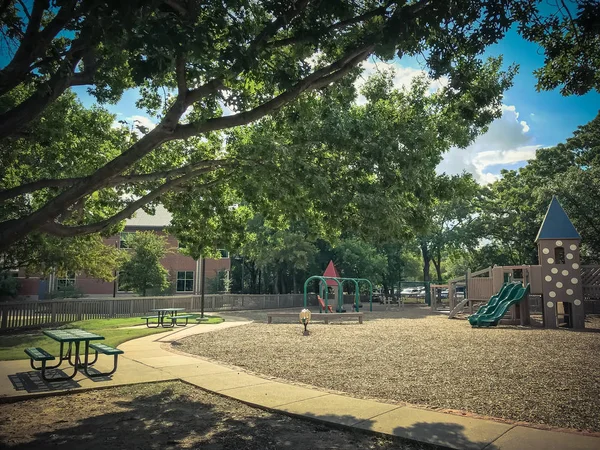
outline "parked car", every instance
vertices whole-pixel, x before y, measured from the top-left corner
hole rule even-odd
[[[416,295],[418,292],[418,288],[410,287],[408,288],[404,288],[400,293],[400,295],[405,296],[416,296]]]

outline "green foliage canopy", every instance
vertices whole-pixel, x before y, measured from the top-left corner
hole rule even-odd
[[[167,244],[166,237],[152,232],[138,232],[127,235],[126,239],[128,248],[132,249],[133,253],[127,261],[122,264],[119,276],[119,282],[121,289],[134,291],[140,295],[145,296],[149,290],[154,289],[160,290],[165,289],[169,286],[168,277],[168,272],[161,264],[160,259],[166,255],[167,251]]]

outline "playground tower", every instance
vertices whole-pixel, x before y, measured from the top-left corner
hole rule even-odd
[[[338,283],[334,280],[327,280],[327,287],[332,292],[329,298],[334,299],[332,303],[337,303],[339,294],[339,290]],[[323,274],[324,277],[329,277],[340,278],[340,275],[332,260],[331,259],[329,263]]]
[[[583,293],[581,281],[580,256],[580,247],[581,237],[575,228],[557,199],[553,197],[540,228],[535,242],[538,246],[539,263],[541,267],[544,317],[544,327],[549,328],[557,328],[561,323],[570,328],[581,329],[585,328],[585,318],[583,302]]]

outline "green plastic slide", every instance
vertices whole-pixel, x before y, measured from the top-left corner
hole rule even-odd
[[[529,296],[530,286],[528,283],[526,287],[518,287],[512,290],[510,295],[505,299],[500,301],[489,311],[478,316],[475,324],[471,324],[475,327],[485,327],[496,326],[511,306],[518,304],[527,296]]]
[[[476,313],[468,317],[468,319],[471,325],[475,325],[477,322],[477,318],[481,315],[490,312],[501,301],[506,300],[513,291],[522,285],[519,283],[504,283],[502,287],[499,292],[495,295],[491,297],[487,304],[481,306]]]

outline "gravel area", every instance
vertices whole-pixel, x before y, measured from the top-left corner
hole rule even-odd
[[[266,312],[234,313],[239,317],[258,319],[262,322],[192,337],[179,342],[176,349],[241,367],[252,372],[347,393],[356,397],[378,399],[388,402],[414,404],[437,409],[466,411],[480,415],[558,427],[600,432],[600,317],[587,317],[586,331],[556,330],[511,326],[502,326],[486,329],[472,329],[465,320],[448,320],[446,316],[429,313],[426,308],[406,307],[404,311],[375,312],[367,315],[363,325],[351,322],[329,324],[309,324],[310,336],[303,336],[301,324],[265,324]]]
[[[175,449],[198,448],[214,450],[242,449],[247,450],[270,449],[290,449],[311,450],[328,449],[359,450],[374,449],[435,450],[435,447],[393,438],[336,429],[306,421],[268,412],[176,382],[137,385],[24,401],[3,405],[0,409],[0,449],[47,449],[92,450]]]

